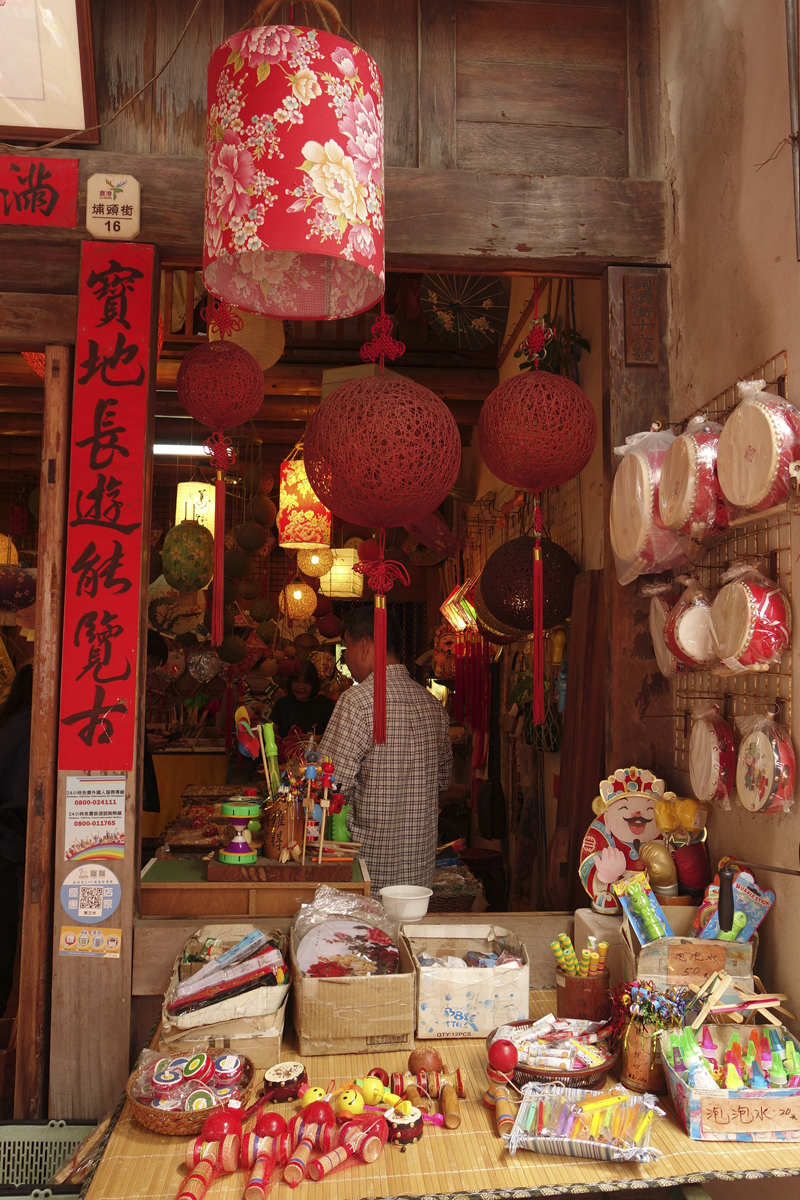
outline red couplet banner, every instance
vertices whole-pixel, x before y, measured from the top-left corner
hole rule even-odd
[[[0,225],[17,225],[73,228],[77,226],[78,159],[69,159],[0,155]]]
[[[142,499],[146,442],[155,251],[152,246],[124,243],[83,242],[82,250],[70,458],[70,481],[58,766],[62,770],[130,771],[133,766],[142,544]]]

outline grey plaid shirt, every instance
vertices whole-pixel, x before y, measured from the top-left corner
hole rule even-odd
[[[321,742],[320,751],[333,762],[338,789],[354,808],[348,825],[354,841],[362,843],[361,853],[371,876],[373,894],[386,885],[432,886],[438,825],[438,793],[450,785],[453,755],[447,713],[431,694],[412,680],[403,664],[387,664],[386,744],[377,747],[372,744],[373,700],[373,674],[358,686],[350,688],[339,699]]]

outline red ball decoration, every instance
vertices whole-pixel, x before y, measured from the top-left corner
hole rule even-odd
[[[326,616],[332,612],[332,603],[329,597],[318,593],[315,610],[315,615],[317,618]]]
[[[255,358],[241,346],[221,340],[197,346],[188,352],[182,361],[177,376],[177,391],[184,408],[199,423],[214,429],[238,426],[253,418],[262,406],[264,398],[264,375]]]
[[[492,1043],[488,1053],[489,1064],[494,1070],[510,1075],[518,1064],[518,1052],[516,1047],[512,1042],[505,1039],[498,1039]]]
[[[357,548],[357,556],[360,562],[377,562],[380,556],[380,546],[378,542],[374,537],[361,542]]]
[[[258,1137],[277,1137],[283,1134],[287,1131],[287,1124],[285,1118],[278,1113],[272,1112],[265,1112],[258,1117],[255,1128],[255,1132]]]
[[[505,626],[524,632],[532,632],[534,619],[534,538],[524,535],[504,543],[489,556],[480,578],[481,597],[489,613]],[[542,628],[549,629],[562,623],[571,613],[574,582],[578,569],[566,550],[548,539],[541,538],[543,603]]]
[[[323,399],[309,423],[304,442],[304,460],[309,481],[317,497],[338,516],[355,524],[385,527],[406,525],[431,514],[448,494],[456,481],[461,461],[461,443],[456,422],[444,403],[425,387],[401,376],[383,375],[343,382]]]
[[[211,1113],[203,1122],[202,1131],[203,1137],[209,1141],[221,1141],[225,1136],[232,1134],[242,1138],[242,1115],[238,1109],[227,1107]]]
[[[318,1124],[320,1125],[334,1123],[336,1119],[335,1113],[331,1105],[325,1101],[319,1100],[311,1103],[302,1110],[302,1116],[304,1123],[309,1125]]]
[[[589,399],[580,387],[567,377],[542,371],[523,371],[500,384],[488,397],[481,410],[478,427],[478,439],[481,456],[489,469],[497,478],[515,487],[535,492],[560,485],[576,476],[587,464],[595,447],[597,432],[596,417]]]
[[[331,613],[316,620],[316,628],[323,637],[328,638],[334,638],[339,637],[342,631],[342,621],[334,614]]]

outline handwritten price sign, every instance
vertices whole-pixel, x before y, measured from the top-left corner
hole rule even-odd
[[[785,1097],[741,1099],[733,1097],[701,1097],[701,1120],[704,1130],[708,1132],[733,1133],[782,1132],[800,1130],[800,1095]]]
[[[688,940],[684,942],[674,942],[669,945],[667,971],[670,984],[691,983],[704,980],[716,971],[724,970],[726,962],[726,945],[696,940]]]

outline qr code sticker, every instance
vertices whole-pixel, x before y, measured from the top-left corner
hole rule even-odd
[[[79,893],[78,917],[82,918],[99,917],[102,913],[102,897],[103,891],[102,886],[80,886]]]

